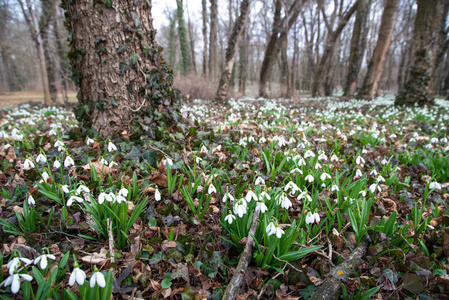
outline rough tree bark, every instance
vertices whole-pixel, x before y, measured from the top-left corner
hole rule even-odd
[[[202,18],[203,24],[202,31],[204,43],[203,52],[203,77],[207,76],[208,65],[207,60],[208,41],[207,32],[207,0],[202,0]]]
[[[39,29],[37,17],[30,1],[26,0],[26,4],[21,0],[17,0],[19,3],[25,19],[32,36],[32,39],[35,45],[38,52],[38,57],[44,95],[44,102],[47,106],[52,104],[49,87],[45,58],[44,49],[42,38]]]
[[[217,41],[218,11],[218,7],[217,0],[210,0],[211,5],[210,12],[210,35],[209,42],[210,40],[209,53],[209,76],[211,79],[215,79],[216,75],[216,67],[217,45]]]
[[[274,63],[279,53],[280,49],[287,37],[289,31],[295,22],[303,5],[308,0],[295,0],[290,7],[286,15],[288,17],[288,21],[281,17],[281,13],[283,1],[277,0],[275,4],[275,11],[271,35],[265,51],[260,73],[259,86],[259,96],[263,97],[267,97],[266,87],[269,80]],[[285,27],[284,24],[288,24]]]
[[[246,39],[247,33],[246,35],[247,30],[245,26],[242,33],[243,39],[239,44],[239,87],[238,91],[244,95],[245,95],[246,91],[247,69],[247,44]]]
[[[359,0],[358,4],[357,9],[356,19],[354,25],[353,34],[351,40],[350,49],[350,53],[347,79],[345,84],[343,97],[352,98],[355,93],[357,85],[357,80],[359,72],[361,67],[364,54],[366,46],[368,29],[367,22],[371,4],[371,0]]]
[[[315,73],[314,79],[312,87],[312,97],[318,97],[323,96],[323,85],[325,74],[326,66],[328,62],[334,48],[336,42],[344,28],[349,21],[351,17],[357,9],[358,1],[356,1],[344,15],[340,20],[338,25],[335,30],[328,28],[329,32],[328,32],[324,48],[324,50]]]
[[[55,38],[56,44],[56,50],[59,63],[59,72],[61,83],[61,87],[63,103],[67,105],[68,103],[68,94],[67,96],[68,90],[68,69],[66,59],[66,53],[61,42],[61,38],[59,32],[59,24],[58,20],[60,19],[60,15],[58,11],[58,8],[55,4],[53,12],[53,33]]]
[[[143,0],[106,2],[95,2],[88,0],[63,0],[71,48],[69,55],[71,62],[74,82],[79,89],[78,98],[79,104],[74,113],[83,129],[93,129],[103,136],[119,133],[129,135],[147,134],[152,138],[158,138],[161,130],[179,116],[173,106],[177,98],[177,91],[172,88],[173,72],[162,59],[162,48],[156,43],[151,14],[151,6],[148,1]]]
[[[418,8],[415,23],[412,44],[413,53],[411,65],[408,71],[408,78],[406,83],[396,98],[395,104],[411,106],[417,104],[421,106],[434,103],[434,96],[431,81],[433,72],[435,65],[436,46],[438,39],[438,28],[441,21],[443,10],[443,0],[418,0]]]
[[[250,0],[242,0],[240,4],[240,14],[234,23],[232,33],[228,41],[228,45],[226,51],[226,60],[225,67],[222,73],[218,88],[216,94],[216,101],[224,101],[226,97],[229,88],[234,62],[236,50],[242,32],[248,19],[249,11]]]
[[[379,30],[378,40],[374,50],[372,59],[370,61],[366,75],[361,89],[357,96],[359,98],[370,100],[374,99],[376,94],[386,56],[391,40],[398,11],[398,8],[400,0],[387,0],[385,5]]]

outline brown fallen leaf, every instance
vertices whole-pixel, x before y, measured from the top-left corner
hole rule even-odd
[[[387,198],[383,198],[378,201],[384,206],[387,211],[391,213],[392,212],[396,211],[397,213],[397,205],[395,201]]]
[[[150,279],[150,282],[151,286],[153,289],[154,290],[158,292],[162,289],[162,288],[161,284],[156,281],[152,279]]]
[[[112,172],[114,169],[109,167],[105,165],[101,162],[97,160],[95,161],[93,161],[89,164],[84,165],[82,168],[85,170],[90,172],[91,168],[91,164],[94,167],[99,177],[100,176],[105,176]]]
[[[163,252],[167,252],[168,250],[168,249],[172,248],[176,248],[177,246],[176,242],[174,241],[172,241],[164,240],[161,245],[161,248]]]
[[[445,228],[444,233],[444,238],[443,249],[445,254],[448,259],[449,257],[449,228]]]

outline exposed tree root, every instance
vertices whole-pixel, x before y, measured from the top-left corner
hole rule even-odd
[[[252,257],[252,252],[254,241],[252,236],[254,236],[257,228],[260,211],[254,211],[253,217],[249,233],[247,239],[245,247],[243,252],[241,255],[239,263],[231,280],[230,281],[222,298],[222,300],[231,300],[235,299],[238,291],[245,276],[245,273],[250,262]]]
[[[369,243],[368,238],[365,237],[361,243],[349,256],[345,261],[331,270],[330,275],[318,289],[309,299],[312,300],[325,300],[336,299],[340,292],[341,286],[341,282],[345,282],[348,281],[349,277],[355,270],[363,261],[362,258],[364,255],[367,247]]]

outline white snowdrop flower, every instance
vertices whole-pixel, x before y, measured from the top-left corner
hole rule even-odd
[[[21,280],[20,278],[22,278],[28,281],[32,281],[33,277],[27,274],[16,274],[18,273],[10,275],[5,281],[4,284],[5,287],[11,285],[11,292],[15,294],[20,290],[20,286]]]
[[[208,149],[203,145],[201,148],[200,152],[204,154],[207,154],[208,153]]]
[[[229,214],[225,217],[225,221],[229,223],[230,224],[232,224],[233,221],[237,219],[236,218],[235,215],[231,214]]]
[[[259,197],[260,199],[264,199],[271,200],[271,198],[269,194],[265,191],[264,191],[260,193]]]
[[[101,272],[100,273],[96,267],[93,269],[95,270],[90,280],[90,287],[93,289],[96,283],[99,287],[104,288],[106,284],[104,275]]]
[[[332,185],[331,189],[332,193],[334,191],[339,191],[339,187],[336,185]]]
[[[247,209],[247,204],[246,200],[242,198],[238,202],[234,204],[234,214],[238,215],[241,219],[245,213],[246,215]]]
[[[111,168],[119,164],[115,163],[112,159],[110,163],[109,161],[109,168]]]
[[[23,140],[23,134],[20,133],[20,130],[16,129],[18,128],[13,128],[12,133],[11,131],[11,136],[14,140],[21,141]]]
[[[434,137],[432,139],[431,137],[430,143],[434,144],[438,144],[439,142],[438,138]]]
[[[248,142],[253,143],[255,142],[255,140],[253,136],[249,136],[251,137],[248,137]]]
[[[306,165],[306,163],[304,159],[305,158],[301,158],[297,163],[298,166],[300,167],[304,165]]]
[[[381,192],[381,188],[379,187],[377,183],[371,185],[370,184],[369,189],[371,193],[375,193],[376,192],[376,188],[379,192]]]
[[[46,269],[48,263],[48,259],[54,260],[57,258],[54,255],[50,254],[43,254],[34,260],[34,264],[37,265],[39,263],[40,263],[39,265],[42,270]]]
[[[366,163],[365,162],[365,160],[360,156],[359,155],[356,159],[356,164],[358,165]]]
[[[309,211],[306,216],[306,224],[311,224],[315,222],[315,214],[314,214],[310,211]]]
[[[160,201],[161,199],[161,195],[159,190],[156,186],[155,195],[155,199],[156,201]]]
[[[54,143],[54,147],[57,147],[58,148],[58,152],[60,152],[64,150],[65,149],[65,145],[62,141],[58,140]]]
[[[111,152],[117,151],[117,148],[110,140],[107,146],[108,151]]]
[[[299,196],[298,195],[297,200],[305,199],[306,200],[309,202],[313,201],[312,200],[311,196],[309,195],[307,191],[302,191],[304,192],[301,192]]]
[[[286,209],[288,210],[291,206],[292,208],[292,203],[285,193],[281,193],[277,198],[278,205],[279,203],[281,207]]]
[[[279,139],[278,137],[277,143],[278,141],[278,146],[281,147],[285,146],[286,144],[287,146],[287,143],[284,137],[282,135]]]
[[[440,141],[441,144],[445,144],[449,141],[448,140],[445,136],[444,138],[441,138]]]
[[[385,182],[385,180],[383,176],[381,175],[379,175],[376,180],[378,182]]]
[[[47,161],[47,160],[46,156],[41,153],[36,157],[36,162],[41,164],[45,164]]]
[[[318,160],[323,160],[327,161],[328,158],[327,157],[324,153],[322,153],[318,156]]]
[[[24,170],[28,170],[35,167],[35,166],[32,160],[31,160],[27,158],[24,162],[23,168]]]
[[[64,161],[64,167],[67,168],[71,166],[75,166],[73,165],[75,164],[73,158],[71,156],[67,156]]]
[[[61,165],[58,159],[55,159],[54,164],[53,162],[53,167],[57,169],[59,169]]]
[[[106,192],[101,192],[98,197],[98,202],[99,204],[103,204],[106,199],[106,197],[109,197],[108,194],[104,193]]]
[[[416,142],[415,138],[412,137],[409,141],[409,143],[413,143]]]
[[[247,143],[245,139],[242,138],[239,142],[239,145],[243,147],[246,147]]]
[[[41,176],[42,176],[42,179],[46,182],[49,177],[50,179],[50,175],[46,172],[43,172]]]
[[[265,180],[260,176],[256,178],[255,183],[256,187],[258,185],[265,185]]]
[[[63,192],[66,194],[68,194],[70,191],[68,187],[68,185],[62,185],[61,187]]]
[[[213,193],[216,193],[217,191],[214,185],[212,184],[210,184],[208,188],[208,193],[209,195]]]
[[[291,173],[289,174],[295,174],[296,173],[303,174],[303,173],[299,168],[295,168],[289,172]]]
[[[256,194],[251,190],[249,190],[246,195],[245,198],[247,202],[251,202],[251,200],[258,201],[258,198]]]
[[[284,191],[286,192],[290,189],[293,191],[290,193],[294,194],[299,191],[301,191],[301,190],[294,182],[290,181],[290,183],[289,181],[285,187],[284,186]]]
[[[76,195],[80,195],[82,191],[83,192],[86,193],[90,193],[90,189],[86,186],[84,184],[80,184],[82,185],[79,185],[75,193]]]
[[[364,191],[360,191],[359,194],[363,196],[361,197],[366,197],[366,191],[362,190]]]
[[[397,138],[397,135],[393,133],[393,135],[392,133],[389,137],[390,139],[394,139]]]
[[[377,170],[373,169],[370,173],[370,175],[376,176],[378,174]]]
[[[224,202],[228,201],[226,200],[229,199],[233,202],[234,200],[234,196],[232,195],[228,192],[226,192],[222,200]]]
[[[321,174],[320,179],[323,181],[327,180],[325,179],[329,179],[332,177],[327,173],[325,172]]]
[[[332,155],[330,160],[332,161],[330,162],[339,161],[339,158],[334,154]]]
[[[322,168],[321,164],[317,162],[315,165],[315,169],[317,170]]]
[[[436,181],[432,182],[429,185],[429,189],[432,189],[441,190],[441,185]]]
[[[100,162],[104,165],[108,166],[108,164],[109,164],[107,160],[106,160],[102,157],[100,160]]]
[[[71,274],[69,278],[69,285],[72,286],[77,282],[79,286],[81,286],[83,285],[86,278],[86,275],[84,271],[80,269],[79,268],[77,263],[74,264],[74,269]]]
[[[164,165],[172,166],[173,164],[173,160],[167,157],[166,157],[164,161]]]
[[[305,154],[304,153],[304,158],[306,158],[306,159],[310,157],[315,157],[314,151],[313,153],[311,150],[307,150]]]
[[[49,136],[53,136],[57,135],[57,131],[56,133],[55,129],[51,129],[49,132]]]
[[[289,144],[292,144],[296,142],[296,141],[292,136],[289,140]]]
[[[263,200],[257,202],[255,210],[258,211],[262,212],[260,213],[265,213],[268,209]]]
[[[29,205],[35,205],[35,201],[31,194],[30,194],[27,199],[28,206]]]
[[[356,172],[355,177],[362,177],[363,175],[363,174],[360,169],[357,169]]]
[[[266,142],[266,138],[262,136],[259,140],[259,143],[265,143]]]
[[[423,147],[426,149],[432,149],[433,148],[432,144],[428,143],[430,144],[427,144]]]
[[[16,272],[21,265],[21,263],[25,263],[23,264],[28,265],[32,263],[32,261],[26,258],[19,257],[15,257],[10,261],[8,262],[7,267],[8,270],[10,275],[11,275]]]
[[[267,230],[268,236],[275,234],[277,238],[281,238],[284,233],[284,231],[272,222],[267,226],[266,232]]]
[[[6,151],[11,147],[13,147],[9,144],[5,144],[7,145],[4,145],[4,151]]]
[[[362,154],[367,154],[369,152],[365,149],[363,149],[362,152]]]
[[[89,137],[87,137],[86,142],[87,145],[93,144],[94,142],[94,140]]]
[[[84,199],[78,196],[71,195],[73,196],[69,197],[68,201],[67,201],[66,205],[70,207],[73,203],[75,201],[79,202],[80,203],[84,201]]]
[[[381,162],[382,165],[384,165],[388,164],[388,161],[385,159],[384,158]]]
[[[314,181],[314,177],[313,176],[309,174],[309,175],[306,176],[305,179],[307,181],[310,183]]]
[[[198,165],[203,159],[199,157],[196,157],[195,160],[195,161]]]
[[[126,202],[126,198],[121,195],[114,195],[115,197],[115,201],[116,199],[117,203]]]
[[[118,194],[124,197],[127,197],[129,192],[127,188],[123,187],[119,190]]]

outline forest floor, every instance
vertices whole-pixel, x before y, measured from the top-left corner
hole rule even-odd
[[[0,108],[12,105],[18,105],[30,102],[30,101],[35,102],[43,102],[44,97],[42,92],[25,91],[27,92],[8,92],[0,93]],[[75,103],[76,101],[76,92],[69,92],[68,95],[69,101]],[[63,97],[59,93],[59,98]]]
[[[134,138],[125,135],[112,139],[82,134],[70,110],[33,104],[8,106],[0,110],[0,260],[0,299],[110,299],[112,292],[114,299],[220,299],[235,272],[239,258],[248,239],[255,239],[251,261],[236,299],[310,299],[331,276],[338,285],[340,299],[446,299],[449,291],[449,102],[440,100],[431,108],[397,108],[390,97],[370,101],[342,101],[330,98],[309,100],[243,99],[232,101],[225,107],[199,100],[182,103],[183,115],[187,116],[183,125],[159,132],[157,140]],[[339,268],[352,252],[361,256],[346,269]],[[252,218],[260,213],[258,226],[254,234],[249,234]]]

